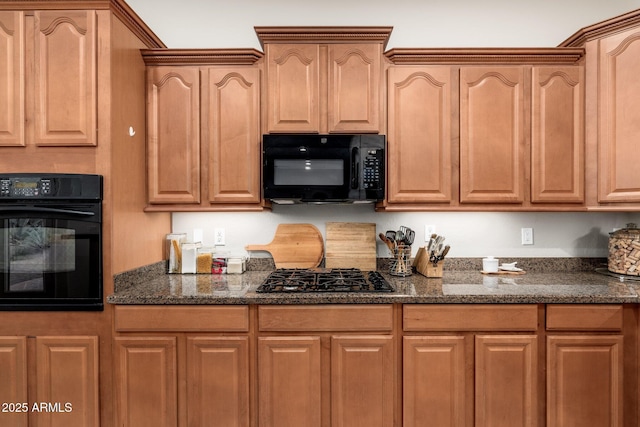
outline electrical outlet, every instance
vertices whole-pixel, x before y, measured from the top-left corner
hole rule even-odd
[[[522,228],[521,231],[521,241],[522,245],[533,245],[533,228]]]
[[[215,228],[214,233],[214,245],[218,246],[221,245],[225,245],[225,229],[223,228]]]
[[[425,226],[425,242],[428,242],[430,239],[431,235],[436,233],[436,226],[432,224],[428,224],[426,225]]]

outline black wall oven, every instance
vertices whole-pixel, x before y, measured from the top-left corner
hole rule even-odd
[[[102,258],[102,177],[98,175],[60,174],[0,174],[0,310],[103,310]]]

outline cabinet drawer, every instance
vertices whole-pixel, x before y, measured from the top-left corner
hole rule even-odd
[[[258,311],[259,331],[391,331],[393,326],[393,310],[392,305],[370,305],[354,306],[334,305],[310,306],[259,306]]]
[[[119,332],[146,331],[182,331],[245,332],[249,331],[249,313],[248,306],[218,306],[212,307],[190,306],[115,306],[115,330]]]
[[[623,324],[623,309],[621,305],[548,305],[546,313],[546,330],[573,330],[581,331],[585,330],[596,331],[600,330],[605,331],[618,331],[622,330]]]
[[[538,327],[538,306],[533,304],[511,305],[459,305],[403,305],[403,331],[535,331]]]

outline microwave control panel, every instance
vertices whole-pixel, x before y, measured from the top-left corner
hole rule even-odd
[[[363,160],[363,186],[365,190],[375,190],[383,188],[382,181],[384,177],[383,170],[384,163],[383,150],[377,149],[368,149]]]

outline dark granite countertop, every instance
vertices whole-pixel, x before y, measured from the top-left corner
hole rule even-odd
[[[427,278],[417,273],[404,278],[383,274],[396,290],[392,293],[285,293],[272,294],[257,293],[256,288],[270,274],[269,270],[248,271],[237,275],[166,275],[162,266],[151,266],[146,268],[120,274],[115,277],[116,292],[107,298],[107,302],[113,304],[325,304],[345,303],[360,304],[405,303],[639,303],[640,282],[624,280],[590,271],[529,271],[522,275],[486,275],[477,270],[446,270],[441,279]]]

